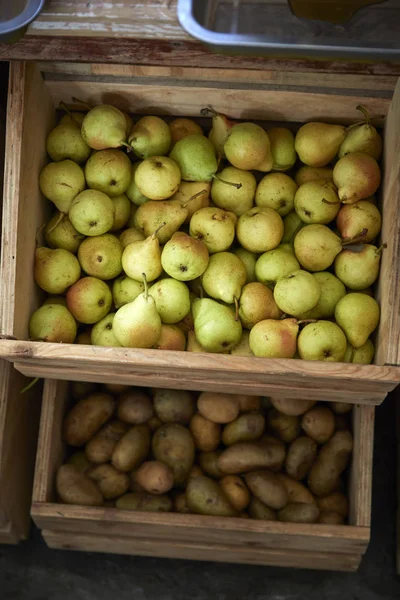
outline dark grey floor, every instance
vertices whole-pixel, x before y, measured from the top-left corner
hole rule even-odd
[[[396,454],[394,398],[388,398],[377,411],[375,445],[372,541],[359,571],[354,574],[294,570],[253,566],[208,563],[68,552],[49,550],[44,544],[38,531],[33,532],[32,539],[16,547],[0,546],[0,600],[222,600],[400,600],[400,579],[395,576],[395,521],[396,503],[395,486]]]

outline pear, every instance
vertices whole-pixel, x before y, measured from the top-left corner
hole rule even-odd
[[[296,344],[299,326],[296,319],[289,318],[281,320],[266,319],[259,322],[250,330],[249,343],[251,349],[255,356],[259,357],[276,358],[293,358],[296,352]]]
[[[370,244],[362,244],[361,249],[357,246],[344,248],[336,258],[334,263],[335,275],[351,290],[362,290],[372,285],[378,278],[381,254],[382,249]]]
[[[67,215],[57,212],[46,225],[44,232],[46,241],[50,248],[57,248],[67,250],[75,255],[78,250],[80,243],[85,237],[74,228]]]
[[[40,174],[39,181],[40,189],[45,197],[55,204],[56,208],[62,213],[67,214],[75,197],[85,189],[85,178],[84,173],[81,167],[71,160],[64,160],[59,162],[52,162],[46,165],[42,170]]]
[[[367,342],[360,347],[356,349],[352,345],[348,343],[346,353],[344,358],[344,362],[356,364],[371,364],[374,356],[375,350],[373,342],[368,338]]]
[[[368,200],[361,200],[353,204],[343,205],[339,211],[336,218],[336,226],[343,240],[355,238],[362,235],[362,242],[370,242],[380,233],[382,220],[381,215],[377,207]]]
[[[276,282],[279,278],[289,274],[300,269],[300,265],[294,254],[293,250],[283,245],[281,245],[276,248],[262,254],[257,260],[255,268],[256,279],[263,284],[268,284]]]
[[[43,303],[43,305],[52,304],[59,304],[63,306],[67,307],[66,299],[65,296],[56,295],[54,296],[50,296],[45,299]]]
[[[187,209],[183,207],[176,201],[169,200],[167,201],[150,201],[138,207],[134,219],[135,227],[139,230],[143,232],[146,237],[150,235],[156,230],[158,230],[157,236],[161,245],[165,244],[180,227],[186,219],[188,213]],[[159,227],[163,224],[163,227]]]
[[[256,180],[254,176],[251,172],[238,169],[229,165],[218,174],[221,179],[214,179],[211,189],[211,197],[213,202],[217,207],[234,212],[238,217],[248,210],[253,207],[256,188]],[[240,185],[240,189],[226,185],[226,182],[231,182]]]
[[[81,272],[80,265],[75,255],[68,251],[63,249],[51,249],[44,247],[37,247],[35,253],[35,259],[34,274],[36,283],[45,291],[50,294],[62,294],[79,279]]]
[[[68,111],[67,113],[63,115],[59,122],[59,124],[71,124],[77,125],[81,127],[83,120],[85,116],[85,113],[76,111]]]
[[[219,208],[209,207],[201,209],[194,214],[190,221],[190,235],[194,238],[202,241],[207,248],[209,253],[221,252],[228,249],[233,243],[235,236],[235,222],[232,218],[232,214]]]
[[[73,201],[69,211],[69,218],[72,224],[78,232],[86,236],[96,236],[104,234],[112,228],[114,221],[115,210],[113,202],[105,193],[95,190],[85,190],[77,195]]]
[[[128,222],[130,218],[132,209],[132,205],[128,198],[127,198],[126,194],[121,194],[117,196],[111,197],[114,207],[114,219],[113,224],[110,230],[112,232],[116,232],[121,230]]]
[[[182,232],[176,232],[164,246],[161,256],[161,261],[162,267],[169,276],[180,281],[189,281],[201,276],[207,268],[209,258],[209,254],[206,246],[202,241],[197,240]]]
[[[139,158],[144,159],[154,156],[161,156],[167,154],[171,145],[171,136],[170,129],[167,123],[157,116],[144,116],[138,120],[132,129],[128,137],[128,142],[134,152]]]
[[[202,346],[199,343],[196,338],[195,334],[193,330],[189,330],[187,334],[187,341],[186,350],[187,352],[202,353],[206,352]]]
[[[279,319],[282,314],[275,301],[272,290],[261,283],[253,282],[245,285],[242,289],[239,306],[239,316],[243,326],[247,329],[251,329],[257,322],[267,319]]]
[[[90,338],[90,344],[95,345],[106,347],[120,347],[121,345],[118,341],[114,334],[113,328],[113,324],[115,313],[110,313],[94,325],[91,331]]]
[[[67,305],[68,309],[76,320],[84,324],[93,324],[98,322],[108,314],[112,304],[112,295],[108,285],[103,281],[97,278],[88,276],[81,279],[68,289],[67,296]]]
[[[283,217],[292,211],[294,206],[294,200],[297,189],[297,185],[291,177],[283,173],[272,173],[265,175],[258,185],[255,196],[255,202],[257,206],[271,208],[275,210]]]
[[[338,189],[338,195],[341,201],[346,204],[352,204],[360,200],[366,199],[377,191],[381,181],[381,174],[379,166],[376,160],[371,156],[367,154],[359,152],[347,154],[336,163],[333,173],[333,179],[335,184]]]
[[[322,271],[328,269],[332,264],[339,253],[342,249],[342,243],[340,238],[327,227],[321,224],[311,224],[304,227],[297,233],[294,239],[294,248],[296,257],[302,267],[310,271]]]
[[[182,180],[177,191],[169,200],[169,202],[176,201],[187,210],[187,216],[185,220],[185,224],[189,222],[194,213],[203,208],[208,207],[210,203],[209,198],[211,186],[209,182],[187,182]]]
[[[173,148],[169,156],[174,160],[179,167],[183,181],[210,181],[214,176],[217,170],[218,166],[215,149],[212,143],[205,136],[198,134],[192,134],[178,141]]]
[[[285,171],[292,168],[298,158],[294,147],[295,139],[293,134],[289,129],[281,127],[276,127],[268,130],[267,132],[270,142],[272,158],[273,158],[273,171]]]
[[[249,357],[254,356],[249,344],[249,340],[250,332],[245,330],[244,330],[241,337],[239,343],[235,347],[231,349],[230,354],[237,356],[244,356]]]
[[[310,122],[302,126],[298,131],[295,138],[295,149],[301,161],[305,164],[312,167],[323,167],[333,160],[337,153],[341,144],[345,138],[346,134],[346,130],[344,126],[317,122]]]
[[[225,157],[224,149],[224,145],[229,135],[230,130],[236,123],[224,114],[223,113],[219,113],[210,108],[208,109],[204,109],[200,112],[205,115],[211,114],[212,118],[212,127],[208,137],[215,148],[216,152],[219,157]]]
[[[104,104],[100,104],[91,109],[85,116],[82,123],[81,132],[84,141],[92,148],[96,150],[102,150],[110,148],[117,148],[125,144],[126,136],[126,117],[119,109],[113,106]]]
[[[171,138],[171,146],[173,146],[181,139],[189,135],[194,134],[198,134],[203,135],[203,130],[201,126],[191,119],[179,117],[173,120],[169,123],[169,126]]]
[[[165,156],[153,156],[142,161],[138,166],[134,174],[134,182],[141,194],[147,198],[154,200],[164,200],[174,195],[178,189],[181,181],[181,175],[180,170],[176,162]]]
[[[79,124],[70,122],[57,125],[49,134],[46,141],[46,150],[52,160],[56,162],[69,159],[79,164],[84,163],[89,157],[92,150],[83,139],[81,135]]]
[[[236,124],[230,129],[228,137],[224,145],[224,149],[225,155],[231,165],[239,169],[246,170],[256,170],[269,171],[272,169],[273,161],[268,135],[263,128],[256,124],[245,122]]]
[[[140,348],[151,348],[156,344],[161,334],[161,320],[156,308],[154,298],[148,294],[146,278],[144,272],[142,275],[145,287],[145,291],[138,295],[136,299],[118,309],[115,315],[113,325],[114,334],[121,345],[125,347]]]
[[[124,111],[120,111],[124,114],[126,125],[125,129],[126,137],[128,137],[133,127],[133,120],[130,115],[126,112]]]
[[[239,217],[236,228],[236,232],[237,238],[242,247],[251,252],[259,253],[267,251],[277,247],[281,241],[283,234],[283,221],[279,214],[273,209],[266,207],[254,207]]]
[[[123,250],[122,246],[118,238],[111,234],[103,234],[103,235],[86,238],[81,244],[78,251],[78,259],[82,268],[88,275],[96,277],[103,280],[108,280],[113,279],[121,273],[122,269],[122,262],[121,262]]]
[[[121,243],[123,248],[124,248],[131,243],[137,241],[143,241],[145,238],[144,234],[136,228],[134,227],[130,227],[122,232],[119,237],[119,239]]]
[[[293,244],[294,238],[298,232],[305,224],[297,214],[294,210],[284,217],[283,221],[284,227],[284,231],[283,236],[281,242],[284,243]]]
[[[157,342],[152,348],[163,350],[180,351],[185,351],[186,347],[186,339],[185,335],[181,329],[176,325],[172,325],[162,324],[160,336]]]
[[[165,278],[160,280],[150,287],[149,291],[149,295],[153,297],[156,305],[157,310],[163,323],[168,324],[172,324],[177,323],[186,317],[190,310],[191,306],[188,287],[183,282],[170,278]]]
[[[296,185],[300,186],[310,181],[327,180],[333,180],[333,168],[329,167],[312,167],[304,165],[297,170],[295,177]]]
[[[75,320],[72,315],[66,307],[59,304],[47,304],[42,306],[33,313],[30,319],[29,326],[29,336],[31,340],[58,343],[74,343],[77,332],[77,328]]]
[[[335,320],[344,332],[350,344],[355,348],[361,348],[367,341],[370,335],[376,328],[379,322],[380,311],[379,306],[375,299],[365,294],[357,293],[349,293],[339,300],[335,308]]]
[[[194,330],[197,341],[206,352],[221,353],[227,353],[239,343],[242,333],[242,327],[240,321],[235,319],[235,315],[230,308],[221,304],[214,300],[205,298],[194,300],[192,308],[194,320]]]
[[[336,189],[331,181],[327,180],[317,180],[308,182],[300,186],[297,191],[294,198],[294,207],[296,212],[303,221],[308,224],[317,223],[324,224],[328,224],[335,218],[339,211],[340,207],[340,202],[336,192]]]
[[[122,267],[125,273],[129,277],[138,281],[143,281],[143,272],[147,281],[152,282],[160,276],[162,271],[161,260],[161,251],[159,242],[157,236],[157,229],[153,234],[142,241],[133,242],[124,248],[122,256]]]
[[[243,248],[237,248],[234,252],[242,261],[246,269],[247,275],[246,279],[246,283],[255,282],[256,280],[255,268],[258,256],[258,255],[247,250]]]
[[[229,252],[218,252],[210,257],[207,267],[201,278],[202,285],[206,293],[211,297],[229,304],[236,303],[241,295],[242,287],[246,284],[247,272],[242,260],[234,254]]]
[[[135,182],[135,174],[137,169],[141,163],[137,162],[132,165],[131,178],[130,183],[126,191],[126,195],[133,205],[139,206],[150,200],[140,192]]]
[[[375,127],[371,125],[368,113],[364,107],[359,106],[356,108],[362,111],[366,118],[365,122],[356,124],[348,128],[347,134],[339,149],[338,154],[339,159],[350,153],[361,152],[371,155],[377,161],[381,158],[383,144],[382,139]]]
[[[319,319],[327,319],[334,316],[335,307],[337,303],[346,293],[346,289],[342,282],[330,272],[323,271],[314,273],[312,275],[319,285],[321,290],[321,295],[315,307],[299,315],[300,320]]]
[[[298,351],[301,359],[306,360],[314,360],[330,362],[339,362],[343,361],[346,353],[347,345],[346,337],[342,330],[337,324],[330,321],[321,320],[314,323],[310,323],[303,328],[298,337]]]
[[[87,184],[89,188],[101,191],[111,197],[120,195],[126,192],[131,180],[132,165],[127,155],[120,150],[114,149],[109,149],[96,152],[88,160],[85,167],[85,176]]]
[[[144,282],[139,282],[124,275],[123,275],[114,280],[112,288],[113,303],[117,309],[126,304],[136,299],[138,295],[144,291]]]
[[[283,312],[296,317],[308,310],[312,309],[318,302],[321,294],[321,290],[320,286],[310,273],[302,270],[298,270],[291,273],[278,279],[274,289],[274,298],[278,306]]]

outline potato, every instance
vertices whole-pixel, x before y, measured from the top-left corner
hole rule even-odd
[[[322,524],[335,525],[340,525],[344,524],[344,517],[341,515],[332,511],[332,512],[327,511],[325,512],[320,512],[320,517],[319,515],[318,523]]]
[[[308,503],[315,504],[316,500],[312,494],[305,485],[283,473],[277,473],[276,476],[280,482],[284,485],[287,491],[288,495],[288,502],[293,503]]]
[[[117,471],[111,464],[104,464],[100,465],[96,465],[87,471],[87,476],[97,484],[104,498],[107,500],[116,498],[126,493],[129,488],[129,479],[128,474]]]
[[[145,393],[139,390],[132,389],[132,390],[126,392],[118,398],[116,411],[118,419],[126,423],[134,425],[135,424],[140,424],[147,423],[152,418],[154,413],[152,401]]]
[[[167,423],[162,426],[154,433],[152,441],[152,450],[155,458],[169,466],[172,470],[174,474],[174,486],[182,486],[186,481],[194,461],[195,451],[195,447],[193,438],[189,430],[181,425],[174,423]]]
[[[147,457],[150,449],[150,440],[151,434],[150,429],[147,424],[133,426],[120,440],[116,445],[112,454],[111,461],[114,467],[120,471],[128,472],[138,467]]]
[[[268,412],[268,416],[267,420],[269,428],[276,436],[284,442],[289,443],[293,441],[300,434],[300,419],[296,416],[286,415],[273,408]]]
[[[335,414],[335,431],[344,431],[351,430],[351,426],[350,415],[348,414]]]
[[[101,393],[96,393],[78,401],[77,404],[70,409],[65,418],[63,427],[64,435],[64,439],[69,445],[77,447],[81,446],[91,439],[100,428],[109,420],[113,413],[115,404],[113,397],[107,394]]]
[[[281,413],[290,416],[299,416],[303,414],[316,404],[316,401],[310,400],[293,398],[293,399],[270,398],[273,407]]]
[[[312,492],[318,496],[323,496],[331,493],[336,488],[340,476],[346,468],[349,462],[351,456],[353,445],[353,439],[350,431],[337,431],[331,438],[321,449],[314,464],[311,469],[308,478],[308,484]]]
[[[319,510],[316,504],[302,503],[289,503],[278,512],[278,521],[297,523],[316,523],[319,518]]]
[[[85,382],[75,381],[71,382],[70,386],[72,398],[75,400],[79,400],[96,392],[98,385],[93,382]]]
[[[252,497],[248,510],[251,518],[260,520],[275,521],[277,520],[277,512],[267,506],[261,502],[258,498]]]
[[[261,396],[255,396],[244,394],[235,395],[239,404],[239,412],[244,413],[255,411],[259,411],[261,408]]]
[[[198,450],[206,452],[213,451],[219,446],[221,439],[221,427],[220,425],[209,420],[199,414],[195,414],[191,419],[189,427],[193,437],[196,446]]]
[[[332,411],[336,414],[346,414],[351,412],[354,405],[342,402],[329,402],[329,405]]]
[[[348,516],[349,506],[348,501],[346,497],[343,493],[337,492],[333,492],[333,493],[317,498],[317,504],[321,512],[333,512],[338,514],[345,518]]]
[[[119,440],[126,434],[129,429],[128,425],[117,420],[115,420],[105,425],[85,446],[85,452],[88,459],[94,463],[98,464],[102,464],[110,461],[114,449]]]
[[[63,503],[76,505],[89,506],[101,506],[103,503],[103,497],[97,485],[85,474],[80,471],[75,465],[69,464],[65,464],[58,469],[56,479],[56,490],[58,495]]]
[[[66,464],[70,464],[75,466],[81,473],[85,473],[89,468],[93,466],[93,464],[87,457],[84,451],[78,451],[71,455],[68,460]]]
[[[318,447],[317,442],[308,436],[301,436],[294,440],[290,445],[287,451],[285,462],[285,469],[289,476],[296,480],[302,480],[307,476],[316,458]]]
[[[197,514],[232,517],[237,516],[237,512],[227,498],[217,482],[210,478],[204,476],[189,479],[186,489],[186,500],[189,511]]]
[[[170,512],[172,509],[172,500],[166,495],[153,496],[143,492],[139,493],[129,493],[117,499],[116,504],[116,508],[124,510],[133,510],[149,512]]]
[[[212,477],[218,479],[223,478],[224,474],[218,467],[218,460],[222,453],[219,449],[218,451],[208,452],[201,452],[199,455],[199,463],[201,468],[203,472]]]
[[[213,422],[223,424],[229,423],[236,419],[239,413],[239,402],[237,396],[230,394],[207,392],[202,392],[197,401],[197,408],[201,415]]]
[[[257,442],[257,445],[261,445],[265,444],[272,445],[277,448],[275,449],[278,459],[276,463],[268,468],[274,472],[278,472],[282,470],[286,455],[286,445],[280,440],[274,436],[268,434],[264,434],[262,438]]]
[[[117,395],[119,395],[131,389],[130,386],[120,384],[107,383],[105,386],[106,390],[112,394]]]
[[[174,496],[173,503],[173,508],[175,512],[182,513],[190,513],[190,511],[187,505],[186,498],[186,493],[184,492],[179,492]]]
[[[327,406],[315,406],[304,414],[301,421],[301,426],[305,433],[319,444],[325,444],[331,437],[335,430],[335,418],[333,413]]]
[[[264,416],[260,413],[254,412],[250,412],[238,416],[235,420],[225,426],[222,435],[222,441],[226,446],[230,446],[238,442],[254,441],[259,439],[264,432],[265,426],[265,421]]]
[[[203,476],[204,474],[201,468],[197,465],[193,465],[189,473],[189,478],[192,477],[194,477]]]
[[[267,506],[273,509],[278,510],[284,507],[288,502],[289,497],[285,486],[277,477],[273,472],[266,470],[261,471],[255,471],[248,473],[244,477],[245,481],[251,493]]]
[[[285,455],[285,451],[278,443],[266,442],[240,442],[231,446],[223,451],[218,459],[217,464],[219,470],[226,474],[239,474],[264,468],[272,470],[279,470],[283,462]]]
[[[165,464],[159,461],[148,461],[141,464],[135,474],[136,482],[141,486],[144,491],[154,495],[158,495],[167,493],[172,489],[174,482],[174,475],[171,469]]]
[[[219,484],[223,492],[235,510],[239,512],[243,511],[249,504],[251,497],[248,489],[243,481],[240,477],[233,475],[227,475],[220,480]]]
[[[194,395],[191,391],[163,389],[155,389],[153,397],[154,409],[157,417],[164,423],[171,423],[188,424],[191,418],[196,411],[196,404]]]
[[[153,432],[157,430],[163,423],[157,416],[154,416],[148,421],[147,425],[148,424]]]

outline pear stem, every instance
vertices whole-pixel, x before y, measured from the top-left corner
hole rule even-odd
[[[203,189],[193,195],[181,205],[184,209],[186,207],[188,203],[207,192],[207,190],[205,189]]]
[[[358,110],[362,113],[365,118],[365,122],[368,126],[370,123],[370,116],[368,111],[367,108],[362,105],[359,105],[355,108]]]
[[[73,115],[69,109],[64,102],[60,102],[60,106],[70,117],[79,127],[80,128],[81,128],[81,124],[79,122]]]
[[[218,115],[218,113],[210,104],[209,106],[201,109],[200,114],[205,117],[214,117]]]
[[[223,179],[219,176],[217,174],[213,174],[212,177],[212,178],[217,180],[225,184],[235,187],[236,189],[240,189],[242,186],[242,184],[240,183],[236,183],[227,181]]]
[[[75,97],[72,97],[72,101],[77,103],[81,104],[90,111],[92,108],[89,104],[84,101],[81,100]]]
[[[293,242],[293,241],[295,237],[302,227],[303,227],[304,223],[302,220],[295,229],[290,239],[290,243]]]
[[[147,302],[148,298],[148,284],[147,280],[146,275],[147,274],[143,273],[142,274],[144,285],[144,291],[145,299]]]
[[[39,241],[38,237],[44,228],[45,228],[46,224],[47,223],[43,223],[38,229],[35,236],[36,247],[42,246],[41,245]]]
[[[60,211],[60,213],[54,225],[49,229],[47,233],[49,234],[53,232],[58,226],[62,221],[65,215],[66,214]],[[40,230],[40,228],[38,231],[39,234]]]
[[[39,379],[40,378],[36,377],[20,391],[20,394],[23,394],[31,389],[39,380]]]
[[[342,203],[339,201],[330,201],[324,198],[323,197],[322,202],[329,205],[337,205]]]
[[[298,325],[314,323],[318,322],[318,319],[305,319],[303,320],[296,321]]]
[[[377,254],[375,255],[380,255],[382,253],[383,249],[387,248],[387,244],[385,243],[383,244],[377,249],[375,253]]]
[[[152,237],[154,239],[156,238],[158,233],[166,224],[166,222],[164,222],[153,232]]]
[[[349,245],[356,244],[363,241],[368,232],[368,228],[364,228],[358,235],[348,239],[342,240],[342,247],[351,246]]]
[[[128,149],[128,153],[133,151],[132,147],[127,143],[125,141],[121,141],[121,145],[127,148]]]
[[[239,305],[238,300],[236,296],[234,296],[235,312],[235,321],[238,321],[239,319],[239,315],[238,311],[239,309]]]

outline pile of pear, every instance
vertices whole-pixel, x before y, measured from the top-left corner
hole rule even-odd
[[[232,355],[360,363],[370,364],[375,352],[371,337],[379,322],[380,310],[371,288],[378,278],[382,248],[377,245],[382,220],[375,196],[381,181],[382,138],[363,107],[364,120],[349,126],[309,121],[295,132],[282,126],[266,129],[253,122],[236,122],[208,108],[212,126],[208,134],[191,118],[178,118],[168,121],[156,116],[143,116],[134,125],[130,116],[111,105],[98,105],[84,113],[68,111],[47,137],[47,151],[50,161],[40,173],[39,185],[43,195],[56,210],[42,232],[46,243],[36,248],[34,273],[37,284],[49,295],[30,318],[30,340],[195,352],[228,353]]]

